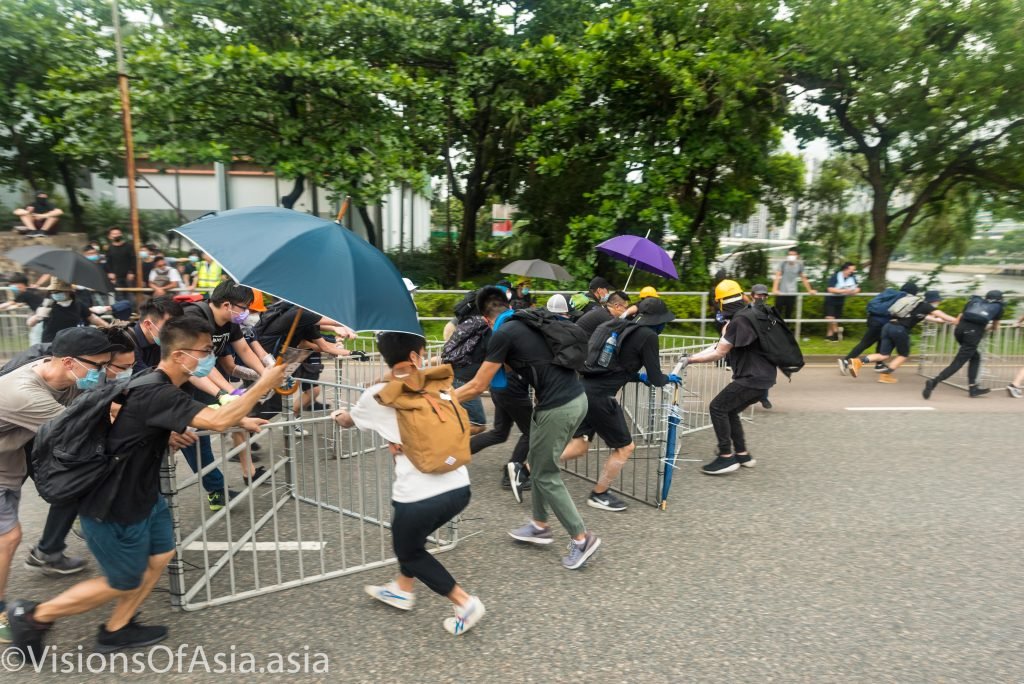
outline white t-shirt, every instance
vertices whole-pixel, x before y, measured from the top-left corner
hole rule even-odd
[[[395,478],[392,490],[392,500],[401,503],[411,503],[423,500],[470,485],[470,481],[467,468],[463,466],[444,474],[430,474],[419,471],[406,456],[399,454],[395,458]],[[376,395],[386,386],[383,382],[366,389],[349,413],[359,430],[376,431],[385,441],[401,445],[403,441],[400,433],[395,409],[380,404],[376,399]]]
[[[175,268],[168,266],[165,273],[158,273],[156,269],[151,270],[149,276],[149,282],[160,287],[167,287],[172,285],[181,286],[183,283],[180,272]]]

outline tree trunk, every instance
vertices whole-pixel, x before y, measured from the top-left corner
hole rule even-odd
[[[869,242],[869,246],[871,263],[868,278],[870,286],[877,291],[881,291],[886,286],[886,275],[891,254],[888,237],[889,220],[887,213],[887,202],[885,197],[880,197],[876,194],[873,203],[871,215],[873,235]]]
[[[472,272],[476,258],[476,246],[477,216],[484,203],[484,199],[481,193],[467,193],[463,208],[463,212],[458,245],[458,254],[456,270],[456,280],[460,282],[466,279],[467,275]]]
[[[77,194],[77,184],[74,171],[66,161],[60,160],[57,164],[65,190],[67,196],[70,212],[72,216],[72,222],[75,232],[81,233],[86,232],[84,220],[84,209],[78,199]]]
[[[365,206],[360,204],[357,209],[365,228],[368,243],[375,247],[379,247],[377,236],[377,230],[374,222],[368,210]]]
[[[302,174],[295,178],[294,184],[292,189],[288,194],[281,197],[281,203],[284,208],[292,209],[305,190],[305,178]]]

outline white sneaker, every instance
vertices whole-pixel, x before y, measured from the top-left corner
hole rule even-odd
[[[1011,383],[1006,388],[1010,396],[1014,398],[1020,398],[1024,397],[1024,388],[1018,387]]]
[[[369,596],[386,604],[405,611],[412,610],[415,604],[415,594],[411,592],[407,592],[400,590],[394,582],[390,582],[384,586],[372,585],[368,585],[364,586],[364,590]]]
[[[443,619],[443,627],[451,634],[458,636],[472,628],[485,615],[485,605],[475,596],[471,596],[469,601],[465,606],[455,607],[456,616]]]

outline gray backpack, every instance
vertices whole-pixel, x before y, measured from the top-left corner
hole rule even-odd
[[[891,304],[888,310],[889,315],[894,318],[901,319],[909,317],[917,306],[924,300],[921,296],[907,294]]]

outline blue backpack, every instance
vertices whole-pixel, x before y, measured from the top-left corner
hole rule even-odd
[[[875,296],[868,302],[867,311],[868,315],[887,319],[891,317],[889,307],[906,294],[901,290],[890,288],[887,289]]]

